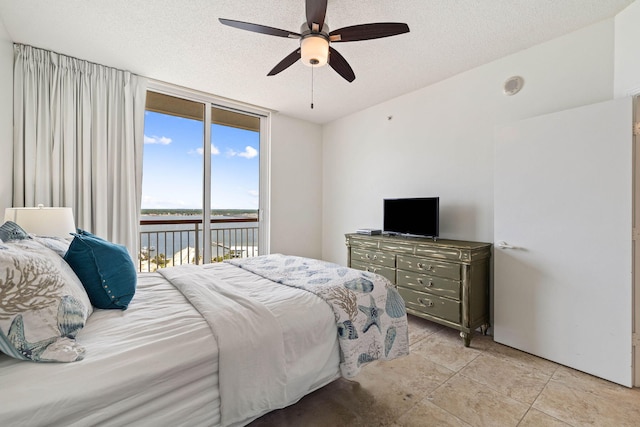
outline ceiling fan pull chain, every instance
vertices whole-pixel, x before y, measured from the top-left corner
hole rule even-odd
[[[313,86],[314,82],[314,68],[312,65],[311,70],[311,109],[315,108],[314,107],[313,99],[314,95],[314,90]]]

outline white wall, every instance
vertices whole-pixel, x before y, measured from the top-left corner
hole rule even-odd
[[[340,119],[323,127],[323,260],[346,264],[346,249],[343,235],[360,227],[382,227],[382,199],[386,197],[439,196],[441,208],[440,237],[492,242],[493,238],[493,138],[495,125],[537,115],[610,99],[613,95],[614,20],[611,19],[479,67],[444,81]],[[522,75],[526,84],[518,95],[507,97],[502,92],[503,82],[512,75]]]
[[[636,1],[618,14],[615,19],[615,78],[614,89],[616,97],[621,97],[633,94],[640,94],[640,2]]]
[[[4,212],[4,208],[12,206],[13,152],[13,134],[12,130],[13,126],[13,45],[5,28],[3,21],[0,16],[0,150],[2,161],[2,167],[0,167],[0,212]]]
[[[279,114],[273,114],[271,124],[271,202],[270,217],[271,221],[270,240],[270,253],[280,253],[317,258],[321,258],[322,250],[322,135],[321,126]]]

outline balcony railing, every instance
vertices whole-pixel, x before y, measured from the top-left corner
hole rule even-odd
[[[145,219],[140,221],[141,228],[139,241],[140,253],[138,259],[138,271],[145,272],[154,271],[159,268],[185,264],[203,264],[203,234],[202,219],[192,218],[184,219]],[[223,219],[211,219],[211,257],[210,262],[220,262],[226,259],[258,256],[258,220],[254,218],[225,218]]]

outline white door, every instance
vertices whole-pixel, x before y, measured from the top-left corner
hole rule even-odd
[[[634,139],[633,144],[634,148],[634,158],[635,162],[633,167],[634,177],[634,215],[633,224],[635,237],[633,242],[634,264],[633,270],[634,290],[634,300],[633,304],[634,310],[634,333],[633,337],[634,353],[633,359],[634,373],[634,387],[640,387],[640,342],[639,338],[640,332],[640,174],[638,170],[640,166],[640,151],[637,146],[640,141],[640,95],[636,95],[633,100],[635,113],[634,122]]]
[[[496,130],[494,206],[494,339],[499,342],[626,386],[632,386],[632,200],[632,118],[631,99],[625,98],[533,118],[502,126]]]

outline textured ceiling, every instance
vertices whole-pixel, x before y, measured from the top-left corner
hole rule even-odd
[[[219,24],[218,17],[256,23],[297,32],[304,20],[304,0],[0,0],[0,14],[11,40],[133,72],[144,76],[278,111],[291,116],[318,123],[324,123],[428,85],[477,66],[611,17],[634,1],[631,0],[328,0],[327,22],[331,29],[369,22],[406,22],[410,28],[410,33],[389,38],[333,45],[355,70],[356,80],[349,84],[329,67],[314,70],[314,109],[310,109],[312,70],[299,62],[277,75],[270,77],[265,76],[278,62],[298,46],[299,41],[243,31]]]

